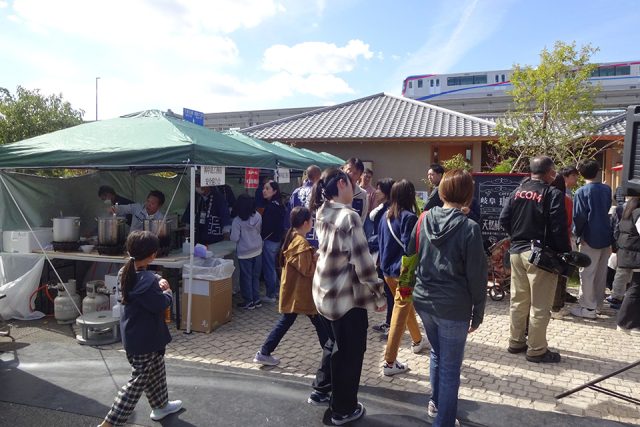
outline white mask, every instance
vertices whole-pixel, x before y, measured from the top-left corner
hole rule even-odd
[[[112,205],[112,203],[110,199],[105,199],[103,202],[105,205],[110,206]]]

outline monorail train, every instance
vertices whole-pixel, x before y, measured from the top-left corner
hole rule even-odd
[[[497,70],[497,71],[463,73],[415,75],[407,77],[403,82],[402,95],[409,98],[422,101],[433,99],[456,99],[475,98],[495,96],[506,96],[505,92],[511,88],[510,78],[514,70]],[[630,61],[632,62],[608,63],[601,63],[594,71],[589,81],[594,84],[599,83],[603,91],[610,91],[636,89],[640,88],[640,61]]]

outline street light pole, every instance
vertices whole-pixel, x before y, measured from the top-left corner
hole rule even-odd
[[[96,77],[95,80],[95,93],[96,103],[95,116],[95,120],[98,121],[98,81],[100,78],[101,77]]]

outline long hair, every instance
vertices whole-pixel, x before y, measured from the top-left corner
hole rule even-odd
[[[248,220],[256,211],[255,202],[255,198],[247,194],[241,194],[236,201],[234,209],[239,218],[244,221]]]
[[[326,201],[331,200],[338,195],[338,182],[342,180],[349,185],[351,185],[351,181],[346,173],[340,169],[336,168],[328,168],[323,172],[319,181],[313,186],[310,201],[310,210],[315,211]]]
[[[279,185],[276,181],[272,180],[270,180],[265,183],[265,185],[268,184],[275,192],[269,201],[274,201],[274,200],[282,204],[282,196],[281,191]]]
[[[637,209],[640,204],[640,197],[634,196],[629,198],[626,202],[622,215],[622,219],[627,219],[631,218],[632,212],[636,209]]]
[[[307,221],[311,219],[311,212],[308,208],[301,206],[297,206],[292,209],[290,216],[290,220],[291,226],[288,230],[284,238],[284,242],[282,244],[279,256],[279,262],[280,266],[285,266],[285,258],[284,253],[287,249],[293,239],[294,235],[296,229],[300,227]]]
[[[380,190],[384,195],[385,197],[385,202],[389,201],[391,197],[391,190],[395,182],[392,178],[385,178],[378,180],[376,183],[376,188]]]
[[[415,187],[411,182],[405,179],[403,179],[393,184],[390,195],[390,200],[391,204],[387,213],[387,217],[391,220],[399,218],[402,211],[404,210],[417,213],[419,209],[417,205]]]
[[[156,253],[159,247],[159,239],[154,233],[147,231],[132,231],[129,235],[126,241],[126,249],[130,257],[123,267],[120,279],[120,287],[122,295],[122,304],[127,304],[129,294],[137,281],[135,265],[135,261],[141,261],[148,258]]]

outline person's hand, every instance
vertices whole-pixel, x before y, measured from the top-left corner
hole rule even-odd
[[[162,291],[170,290],[170,286],[169,282],[165,279],[164,278],[159,280],[159,284]]]

